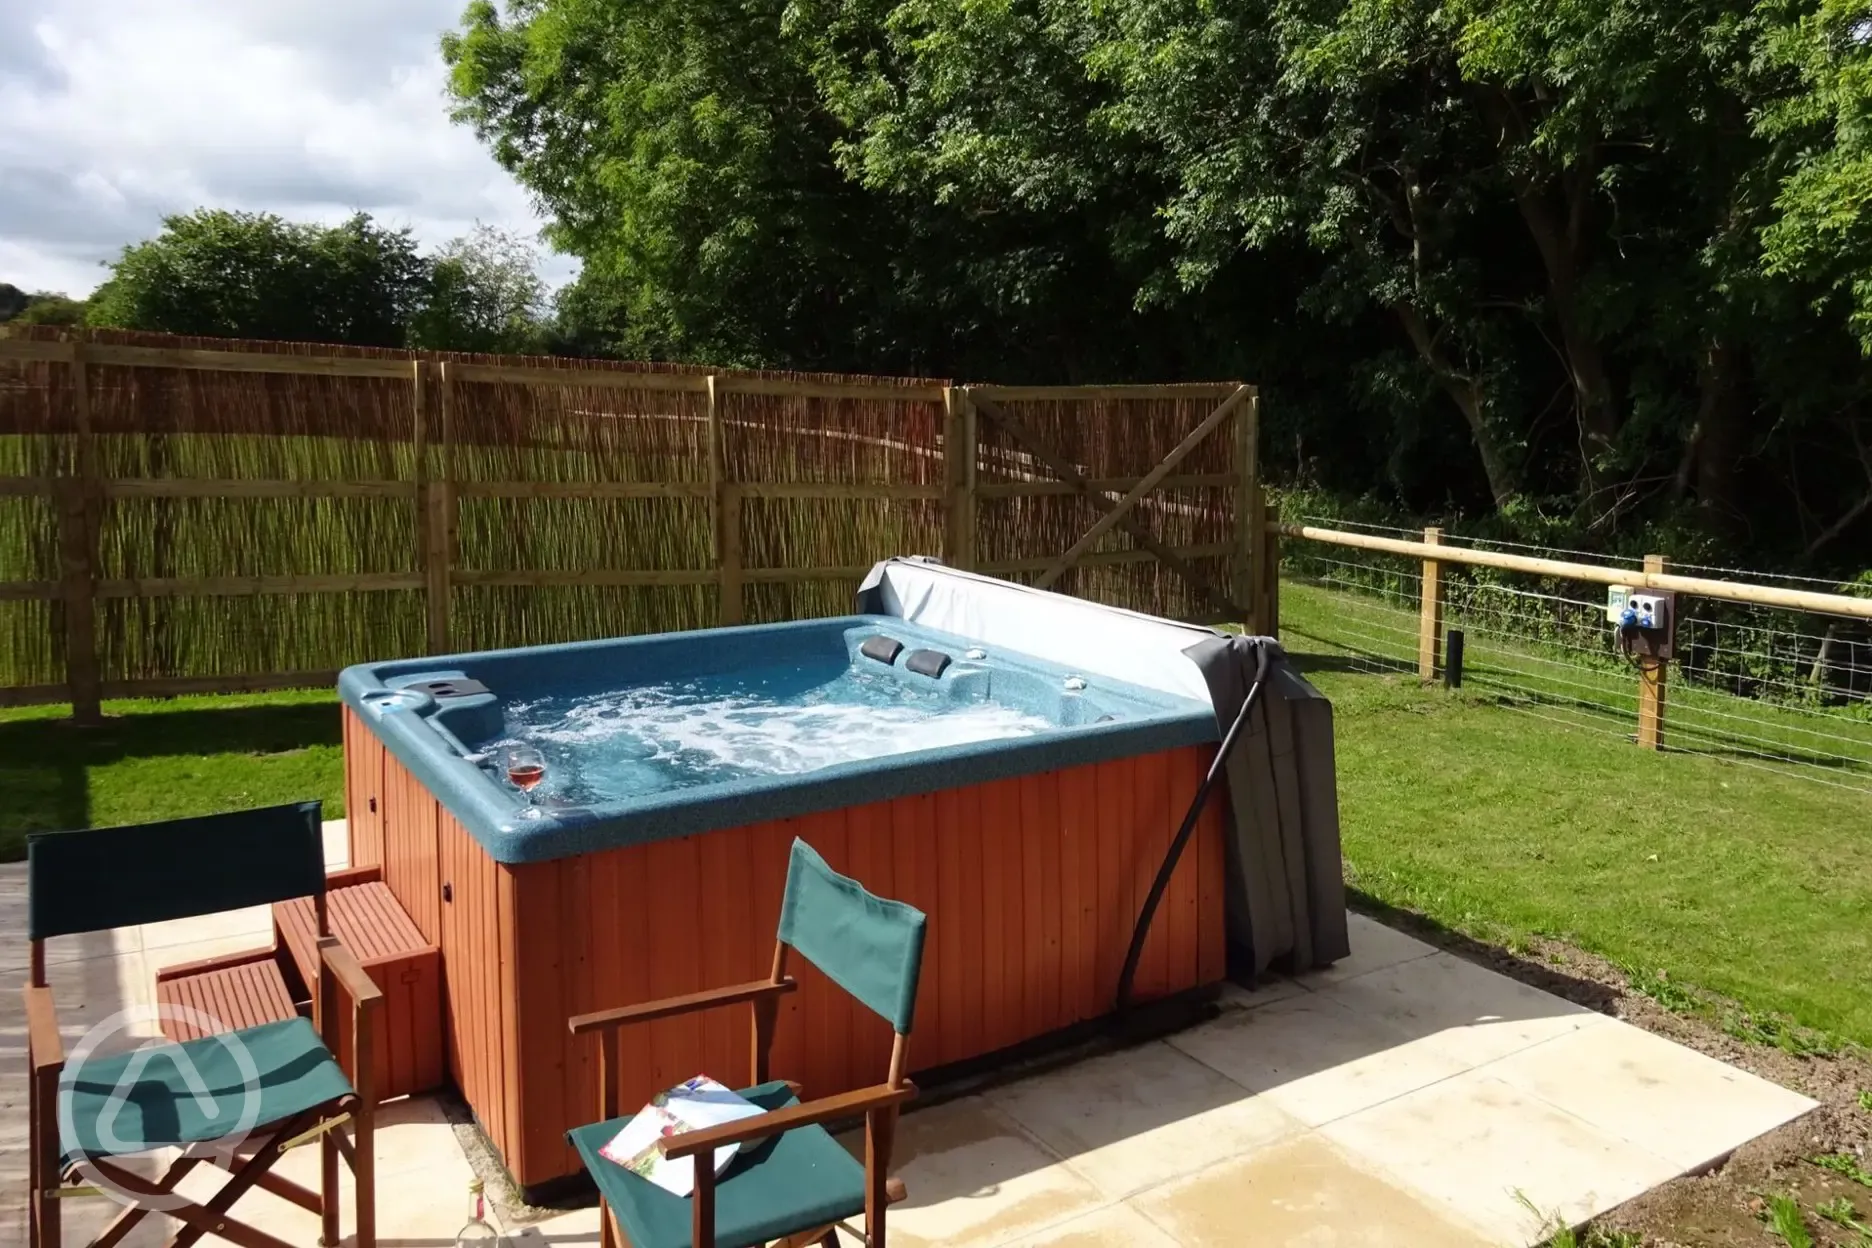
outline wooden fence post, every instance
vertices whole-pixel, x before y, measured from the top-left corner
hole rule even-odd
[[[728,483],[725,460],[725,437],[719,380],[715,373],[706,377],[706,456],[711,505],[712,548],[718,576],[718,625],[723,626],[739,625],[745,622],[744,584],[742,573],[742,495],[739,487]]]
[[[1257,565],[1261,570],[1259,577],[1260,597],[1257,605],[1261,613],[1259,622],[1265,635],[1279,638],[1279,616],[1280,541],[1278,507],[1263,496],[1261,503],[1263,519],[1263,537]]]
[[[1234,417],[1234,456],[1237,476],[1235,504],[1237,560],[1236,578],[1250,618],[1242,622],[1249,635],[1270,635],[1268,622],[1264,620],[1266,576],[1263,564],[1267,549],[1265,499],[1261,490],[1258,463],[1259,421],[1258,392],[1251,390]]]
[[[1666,714],[1668,659],[1640,657],[1637,744],[1642,748],[1658,750],[1663,747]],[[1667,561],[1663,555],[1645,555],[1643,566],[1645,573],[1663,573],[1667,571]]]
[[[1429,683],[1436,679],[1443,627],[1444,608],[1440,572],[1440,561],[1425,558],[1422,563],[1418,649],[1418,669],[1420,680]],[[1426,527],[1423,538],[1425,544],[1435,546],[1442,545],[1442,530],[1437,527]]]
[[[95,594],[98,576],[97,559],[102,497],[90,408],[84,334],[73,336],[70,378],[74,426],[74,476],[59,481],[61,596],[64,608],[66,671],[74,722],[84,726],[102,723],[100,667],[96,641]]]
[[[435,420],[430,420],[429,363],[417,358],[411,365],[415,427],[418,432],[417,459],[419,515],[423,539],[428,646],[431,653],[442,654],[451,650],[450,623],[451,570],[456,554],[458,522],[453,487],[452,439],[453,383],[446,361],[434,364],[438,377]],[[428,463],[430,447],[436,450],[434,466]]]
[[[976,566],[977,507],[976,486],[979,435],[976,410],[966,388],[944,387],[945,419],[944,442],[945,492],[944,562],[949,566],[969,570]]]
[[[745,619],[742,537],[742,514],[743,492],[738,484],[723,484],[718,493],[718,510],[720,529],[719,568],[720,578],[720,623],[725,626],[743,624]]]

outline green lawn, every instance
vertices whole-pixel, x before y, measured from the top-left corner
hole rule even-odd
[[[1872,1043],[1872,858],[1867,852],[1872,799],[1734,757],[1641,752],[1596,718],[1577,728],[1543,717],[1550,708],[1508,705],[1482,680],[1460,695],[1419,688],[1414,677],[1365,672],[1342,643],[1349,609],[1340,597],[1295,586],[1283,588],[1283,637],[1336,707],[1339,780],[1345,850],[1351,882],[1372,898],[1488,940],[1507,941],[1533,933],[1555,936],[1639,969],[1705,988],[1864,1043]],[[339,720],[330,693],[305,693],[107,704],[108,726],[81,730],[58,722],[64,707],[0,713],[0,857],[18,857],[25,830],[134,821],[312,797],[324,799],[328,817],[342,816]]]
[[[327,818],[343,816],[341,732],[335,695],[327,690],[219,697],[105,703],[106,725],[81,729],[67,723],[68,706],[0,710],[0,861],[21,858],[27,831],[136,822],[310,798],[323,799]]]
[[[1699,986],[1863,1043],[1872,1043],[1872,798],[1746,757],[1640,751],[1595,716],[1569,727],[1551,706],[1509,703],[1482,681],[1457,694],[1419,687],[1414,675],[1374,673],[1346,647],[1348,605],[1343,595],[1282,586],[1282,639],[1335,704],[1339,787],[1345,854],[1352,883],[1374,899],[1498,943],[1531,934],[1551,935],[1640,970]]]

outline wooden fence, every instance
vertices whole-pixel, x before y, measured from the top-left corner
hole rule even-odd
[[[1250,552],[1268,539],[1255,462],[1257,396],[1247,385],[1072,387],[962,386],[939,380],[765,373],[680,366],[494,357],[24,329],[0,340],[0,705],[70,701],[79,719],[95,718],[102,698],[330,685],[339,666],[363,660],[840,613],[875,559],[908,552],[1161,615],[1254,623],[1271,608],[1272,589]]]
[[[1284,538],[1420,560],[1416,665],[1419,678],[1429,683],[1444,669],[1445,564],[1476,566],[1569,582],[1653,590],[1680,596],[1813,613],[1845,620],[1872,621],[1872,598],[1674,574],[1664,555],[1645,555],[1642,568],[1617,567],[1552,559],[1446,544],[1441,528],[1425,528],[1421,541],[1303,524],[1284,524],[1269,516],[1267,524],[1269,535],[1262,576],[1277,586],[1279,573],[1279,540]],[[1653,750],[1665,747],[1670,662],[1641,655],[1634,662],[1637,691],[1636,744]],[[1278,633],[1278,600],[1259,618]]]

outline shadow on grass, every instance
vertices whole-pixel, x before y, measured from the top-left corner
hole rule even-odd
[[[0,722],[0,862],[22,857],[25,833],[82,828],[91,825],[90,770],[131,759],[155,760],[231,753],[270,754],[341,743],[341,724],[329,704],[308,703],[209,709],[152,710],[109,716],[101,727],[77,727],[67,720],[21,719]]]
[[[1338,652],[1330,653],[1321,650],[1301,651],[1289,643],[1286,647],[1288,654],[1302,673],[1319,672],[1366,674],[1383,674],[1415,670],[1415,662],[1307,632],[1289,625],[1284,631],[1283,638],[1296,638],[1324,647],[1331,647]]]

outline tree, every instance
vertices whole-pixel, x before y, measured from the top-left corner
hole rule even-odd
[[[1247,376],[1268,396],[1264,463],[1278,473],[1422,513],[1487,510],[1505,527],[1567,523],[1580,535],[1692,521],[1712,537],[1814,559],[1846,547],[1872,513],[1872,455],[1839,452],[1872,445],[1861,346],[1872,349],[1872,33],[1862,0],[990,0],[512,0],[502,9],[482,0],[444,44],[460,121],[470,123],[552,216],[551,238],[586,264],[557,305],[561,340],[725,362],[1050,381]]]
[[[50,325],[66,327],[81,326],[87,321],[87,302],[52,292],[41,292],[31,297],[29,304],[14,318],[12,323],[22,325]]]
[[[272,214],[203,209],[166,218],[159,236],[126,248],[91,301],[88,320],[95,325],[192,335],[388,346],[403,346],[409,323],[427,287],[428,270],[408,229],[388,230],[361,213],[336,226],[292,223]]]
[[[1793,146],[1795,169],[1778,190],[1775,219],[1763,227],[1769,270],[1813,278],[1850,308],[1851,323],[1864,352],[1872,356],[1872,12],[1855,0],[1824,0],[1816,7],[1784,0],[1774,8],[1779,18],[1767,42],[1770,57],[1799,76],[1800,89],[1759,114],[1758,129],[1765,137]]]
[[[443,43],[459,120],[471,126],[552,215],[548,239],[582,260],[592,289],[623,303],[608,319],[626,327],[628,351],[654,356],[697,355],[728,363],[762,360],[825,361],[866,330],[889,234],[860,191],[840,176],[831,159],[832,121],[817,105],[798,52],[781,35],[782,0],[729,4],[679,0],[557,0],[513,5],[509,22],[487,0],[477,0]]]
[[[43,291],[29,294],[8,283],[0,283],[0,323],[74,326],[84,323],[86,303],[59,293]]]
[[[537,251],[521,237],[482,224],[470,234],[446,244],[429,261],[429,272],[423,299],[409,326],[409,345],[421,348],[503,353],[526,353],[540,349],[544,332],[541,322],[545,301],[545,284],[539,275]]]

